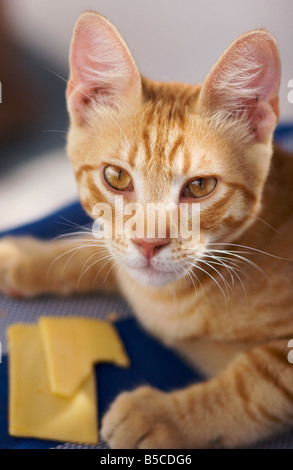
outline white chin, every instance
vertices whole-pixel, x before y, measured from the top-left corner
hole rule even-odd
[[[178,278],[178,274],[175,273],[177,272],[161,271],[151,268],[135,268],[127,266],[127,269],[134,279],[135,279],[144,285],[157,287],[161,287],[174,281]]]

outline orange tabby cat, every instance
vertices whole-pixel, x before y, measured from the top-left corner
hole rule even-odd
[[[204,448],[245,446],[293,424],[293,365],[287,361],[288,342],[293,336],[293,243],[293,158],[282,150],[273,149],[272,136],[278,120],[278,94],[280,79],[280,64],[277,44],[271,34],[264,30],[258,30],[242,35],[226,50],[201,86],[154,82],[141,76],[127,47],[116,29],[108,20],[94,12],[87,12],[80,17],[75,27],[70,56],[71,73],[67,91],[67,99],[71,122],[68,137],[68,150],[77,179],[82,204],[91,216],[96,203],[108,203],[114,209],[115,195],[123,195],[125,203],[138,202],[144,207],[151,202],[200,204],[200,243],[193,248],[179,237],[150,238],[142,237],[105,239],[102,243],[90,237],[46,242],[41,242],[31,238],[5,239],[0,242],[1,290],[7,293],[31,296],[43,292],[57,293],[84,292],[95,289],[111,292],[119,290],[130,303],[138,319],[145,328],[206,374],[208,380],[168,394],[148,387],[121,394],[103,419],[102,436],[113,448]]]

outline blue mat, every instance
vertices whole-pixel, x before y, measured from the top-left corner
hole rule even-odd
[[[180,388],[203,379],[178,359],[174,353],[164,347],[140,329],[135,320],[131,318],[117,322],[117,326],[131,360],[131,367],[126,370],[107,364],[99,364],[95,369],[98,385],[98,411],[100,419],[112,401],[121,391],[130,390],[140,385],[148,384],[163,390],[171,390]],[[0,234],[0,237],[8,234],[17,236],[30,234],[43,239],[49,239],[65,233],[77,230],[76,225],[83,226],[90,226],[91,220],[84,212],[78,201],[54,214],[34,223]],[[0,448],[4,449],[13,448],[22,449],[20,448],[32,449],[56,447],[60,442],[21,438],[15,438],[8,435],[8,358],[4,354],[0,368]],[[276,140],[289,149],[293,150],[293,126],[285,125],[278,127],[275,136]]]

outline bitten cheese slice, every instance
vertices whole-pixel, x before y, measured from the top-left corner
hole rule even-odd
[[[86,378],[90,376],[93,364],[99,362],[112,362],[119,366],[125,367],[129,366],[129,360],[119,336],[114,326],[107,322],[95,319],[80,317],[40,317],[39,322],[43,339],[50,380],[51,391],[62,396],[70,396],[75,393]]]
[[[48,370],[39,325],[15,324],[8,329],[9,359],[9,431],[11,435],[94,444],[98,441],[96,394],[95,378],[93,372],[84,382],[78,391],[69,399],[52,394],[49,382]]]

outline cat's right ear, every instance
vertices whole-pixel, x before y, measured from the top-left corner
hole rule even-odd
[[[74,29],[70,53],[70,74],[66,94],[68,111],[77,124],[85,124],[90,109],[97,109],[102,110],[106,107],[115,108],[127,103],[131,104],[141,93],[141,78],[139,72],[130,52],[118,31],[107,19],[95,12],[85,12],[78,19]]]
[[[267,30],[254,30],[243,35],[236,39],[224,53],[212,69],[205,80],[200,93],[199,101],[201,109],[211,115],[215,114],[221,117],[223,123],[228,120],[238,122],[245,127],[247,134],[257,142],[266,142],[272,135],[279,117],[279,106],[278,95],[280,83],[280,74],[281,70],[278,46],[273,36]]]

